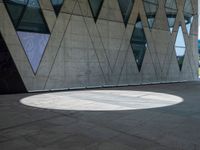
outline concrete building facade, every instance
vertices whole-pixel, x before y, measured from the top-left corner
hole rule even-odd
[[[14,63],[17,70],[15,74],[20,74],[16,80],[21,80],[26,90],[30,92],[35,91],[57,90],[79,88],[87,88],[109,86],[134,85],[172,82],[191,81],[198,79],[198,39],[198,0],[93,0],[67,0],[56,2],[53,0],[38,0],[27,1],[23,3],[18,0],[0,0],[0,28],[1,38],[5,45]],[[10,88],[4,89],[10,79],[1,77],[1,93],[9,92]],[[0,66],[0,73],[6,67]],[[14,78],[12,73],[9,78]],[[14,79],[11,84],[16,84]],[[14,88],[11,92],[18,91]],[[6,76],[6,70],[3,75]]]

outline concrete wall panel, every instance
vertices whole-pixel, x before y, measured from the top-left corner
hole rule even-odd
[[[186,81],[196,80],[198,76],[197,72],[198,64],[197,37],[198,29],[197,0],[191,0],[194,11],[194,18],[191,29],[191,33],[188,35],[183,14],[184,0],[177,0],[178,12],[172,35],[169,30],[165,9],[165,0],[158,0],[159,4],[153,27],[150,31],[142,0],[135,0],[131,14],[127,26],[125,27],[119,5],[117,0],[104,0],[101,10],[98,17],[97,22],[94,21],[88,0],[65,0],[65,1],[58,16],[55,15],[54,10],[49,0],[40,0],[40,4],[42,11],[44,17],[50,30],[50,38],[45,51],[38,70],[35,75],[32,70],[22,46],[3,3],[0,0],[0,30],[25,85],[28,91],[47,90],[94,87],[107,86],[111,85],[115,86],[122,85],[153,84],[151,83]],[[130,43],[131,38],[138,15],[140,15],[144,29],[148,44],[141,71],[138,71],[136,63]],[[186,46],[186,53],[183,65],[182,71],[179,70],[174,46],[178,29],[180,23],[183,29]]]

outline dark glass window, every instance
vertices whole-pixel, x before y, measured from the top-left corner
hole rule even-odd
[[[120,8],[124,22],[125,26],[127,26],[129,19],[130,15],[132,11],[134,0],[118,0]]]
[[[198,40],[198,52],[200,55],[200,40]]]
[[[64,0],[51,0],[51,2],[53,6],[54,10],[56,14],[57,17],[63,4]]]
[[[142,65],[145,54],[147,47],[147,42],[143,27],[140,17],[138,17],[134,28],[130,43],[132,48],[133,52],[138,68],[139,72],[141,69]]]
[[[186,47],[183,33],[182,28],[180,25],[179,27],[176,39],[175,46],[176,55],[180,70],[182,69],[182,67],[185,55]]]
[[[20,0],[22,1],[16,0],[4,0],[4,1],[6,5],[6,7],[9,13],[13,23],[16,29],[19,23],[19,21],[22,16],[24,11],[25,11],[27,3],[28,0]]]
[[[177,9],[176,0],[166,0],[165,7],[166,14],[168,21],[169,28],[171,33],[172,33],[175,23],[178,10]]]
[[[146,14],[148,20],[149,28],[152,29],[154,21],[155,21],[155,18],[158,7],[158,0],[143,0],[144,2],[144,6]]]
[[[50,33],[47,25],[44,19],[38,0],[4,0],[5,5],[7,9],[17,32],[17,34],[24,49],[29,61],[34,73],[36,73],[37,70],[40,62],[42,58],[44,52],[49,39]]]
[[[184,11],[184,16],[186,27],[188,34],[190,34],[190,31],[193,20],[193,10],[191,0],[185,0]]]
[[[47,25],[42,14],[39,4],[38,0],[4,0],[7,9],[10,15],[14,25],[17,31],[27,31],[41,33],[49,33],[49,30]]]
[[[93,17],[95,21],[96,22],[98,18],[99,14],[103,4],[104,0],[88,0],[88,1],[90,5],[90,9],[91,7]]]

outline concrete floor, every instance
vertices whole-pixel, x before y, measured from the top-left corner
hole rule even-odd
[[[0,150],[200,150],[200,82],[189,82],[187,83],[168,84],[156,85],[140,86],[113,88],[109,88],[97,90],[89,90],[66,92],[29,94],[5,95],[0,95]],[[75,106],[73,102],[79,102]]]

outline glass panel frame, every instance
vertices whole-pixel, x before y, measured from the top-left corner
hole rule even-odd
[[[159,7],[159,5],[158,0],[143,0],[144,7],[148,23],[150,29],[152,29],[155,21],[155,16],[156,18],[157,11]]]
[[[178,11],[177,3],[176,0],[165,0],[165,11],[168,22],[168,24],[169,30],[172,35],[174,27],[175,24]]]

